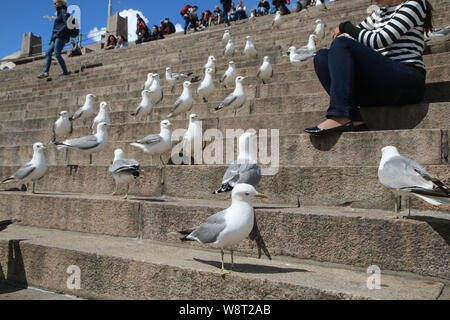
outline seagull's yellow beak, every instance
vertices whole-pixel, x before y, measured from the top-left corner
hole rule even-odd
[[[268,199],[268,196],[264,194],[257,194],[256,197],[266,199]]]

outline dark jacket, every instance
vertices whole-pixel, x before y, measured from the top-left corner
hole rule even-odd
[[[263,2],[265,3],[260,2],[258,5],[258,9],[259,7],[263,7],[267,9],[268,10],[270,10],[270,3],[267,1]]]
[[[150,33],[148,27],[145,22],[142,18],[139,18],[137,21],[137,27],[136,34],[139,35],[143,36],[143,38],[147,38],[150,37]]]
[[[224,9],[230,9],[231,7],[231,2],[233,1],[229,0],[220,0],[220,2],[223,6]],[[228,11],[230,10],[225,10]]]
[[[166,25],[168,28],[168,34],[171,34],[176,32],[176,29],[172,22],[171,23],[170,21],[166,23]]]
[[[67,13],[67,7],[65,6],[61,6],[57,8],[57,17],[54,22],[54,26],[53,28],[51,41],[55,41],[56,38],[60,38],[65,40],[67,43],[70,39],[70,34],[69,30],[67,26],[67,21],[70,16],[71,15]]]

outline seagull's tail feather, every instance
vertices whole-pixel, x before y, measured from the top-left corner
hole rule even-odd
[[[233,188],[230,184],[226,183],[227,184],[223,184],[219,189],[212,193],[215,194],[221,194],[219,193],[229,192],[233,190]]]
[[[190,76],[193,75],[193,72],[189,72],[187,75],[188,78]]]
[[[130,145],[134,147],[136,147],[144,151],[145,151],[145,146],[141,144],[137,143],[131,143]]]
[[[1,182],[0,183],[1,184],[7,184],[13,182],[15,180],[12,176],[6,179]]]
[[[60,142],[54,141],[53,144],[56,145],[58,150],[62,150],[71,147],[68,145],[64,144],[64,142]]]
[[[413,193],[415,196],[425,201],[434,206],[440,206],[441,204],[442,203],[438,201],[433,199],[432,198],[417,194]],[[446,201],[443,199],[442,199],[443,201],[448,202],[448,200]]]
[[[0,231],[1,231],[5,230],[8,226],[14,223],[21,222],[21,220],[17,219],[12,219],[10,220],[0,221]]]
[[[180,235],[186,235],[183,237],[179,239],[182,241],[194,241],[193,239],[189,239],[188,237],[195,229],[194,227],[193,229],[189,229],[180,231],[178,233],[182,234]]]

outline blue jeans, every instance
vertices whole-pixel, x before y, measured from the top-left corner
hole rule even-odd
[[[59,38],[56,38],[56,40],[52,42],[46,54],[46,66],[45,64],[44,72],[48,73],[50,69],[51,65],[53,52],[54,52],[55,56],[59,63],[63,72],[64,73],[68,73],[67,68],[64,60],[61,55],[61,51],[65,48],[64,47],[67,42],[63,39]]]
[[[186,35],[189,26],[190,24],[193,25],[195,31],[197,31],[197,28],[196,21],[191,19],[189,16],[183,16],[183,17],[185,21],[184,35],[185,33]]]
[[[223,21],[224,23],[229,24],[229,20],[228,13],[231,9],[231,7],[225,7],[224,5],[223,9],[223,13],[222,15]]]
[[[349,118],[353,121],[362,121],[358,107],[372,106],[401,105],[418,103],[423,99],[425,87],[425,75],[410,67],[386,57],[361,43],[346,37],[339,37],[333,41],[329,49],[322,49],[315,55],[314,64],[316,73],[322,85],[330,96],[330,105],[326,115],[328,118],[337,116]]]
[[[266,8],[262,7],[258,7],[256,11],[258,15],[267,15],[269,12]]]

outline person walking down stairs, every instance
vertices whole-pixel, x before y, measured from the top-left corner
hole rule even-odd
[[[306,132],[315,135],[322,135],[335,132],[368,130],[362,118],[358,107],[371,106],[402,105],[419,103],[424,97],[426,72],[423,60],[423,53],[425,45],[424,34],[432,29],[432,7],[428,0],[375,0],[381,9],[367,18],[356,27],[349,21],[341,23],[333,32],[333,41],[329,49],[323,49],[318,51],[314,59],[315,71],[322,85],[330,96],[330,104],[326,114],[327,120],[315,127],[305,129]],[[347,37],[339,37],[345,33],[356,40]]]
[[[52,32],[51,43],[49,48],[46,54],[46,64],[44,70],[38,77],[39,79],[48,78],[52,60],[53,52],[60,65],[63,72],[60,76],[65,76],[70,74],[67,69],[65,62],[61,55],[62,49],[63,51],[65,45],[69,42],[70,38],[70,34],[69,30],[67,26],[67,21],[70,15],[67,12],[67,0],[54,0],[54,5],[57,11],[57,16],[54,22],[54,26]]]

